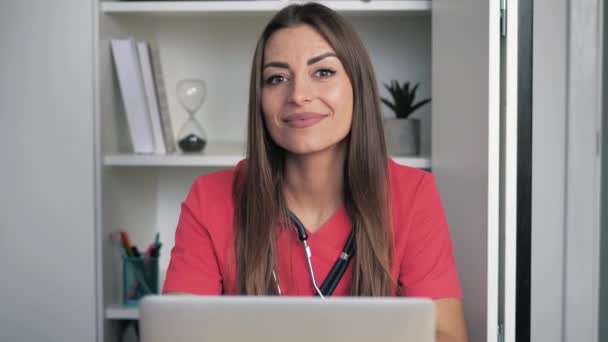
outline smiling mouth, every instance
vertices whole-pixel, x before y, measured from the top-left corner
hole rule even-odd
[[[288,126],[295,128],[303,128],[313,126],[328,116],[323,114],[317,113],[308,113],[296,113],[288,115],[284,120]]]

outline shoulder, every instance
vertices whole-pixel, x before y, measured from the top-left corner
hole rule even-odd
[[[238,172],[244,165],[246,161],[242,160],[234,167],[197,176],[192,184],[184,203],[193,214],[205,225],[210,229],[219,223],[224,226],[232,217],[234,208],[232,194],[232,188],[234,179]]]
[[[241,161],[234,167],[212,172],[197,176],[192,185],[192,190],[197,190],[209,195],[218,195],[222,196],[226,194],[230,194],[232,189],[232,183],[237,172],[245,161]]]
[[[430,211],[439,214],[440,207],[439,196],[436,186],[433,174],[427,171],[399,164],[392,160],[389,160],[391,211],[393,219],[393,223],[397,233],[405,234],[421,216]]]
[[[241,170],[246,163],[245,160],[241,160],[234,167],[199,175],[194,181],[190,190],[194,190],[201,192],[207,196],[221,196],[217,199],[223,199],[225,195],[231,196],[232,190],[232,185],[237,172]]]
[[[434,179],[431,173],[420,169],[400,164],[389,158],[389,178],[390,190],[393,196],[392,197],[398,196],[397,197],[402,200],[406,198],[413,198],[421,185],[427,182],[433,182]]]

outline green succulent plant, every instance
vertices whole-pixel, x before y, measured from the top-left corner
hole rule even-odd
[[[419,108],[430,102],[430,98],[415,103],[416,92],[420,83],[417,83],[414,87],[410,89],[410,82],[405,82],[402,87],[397,80],[392,80],[390,85],[384,83],[385,88],[388,90],[392,97],[392,102],[385,98],[381,97],[381,101],[392,110],[398,119],[406,119],[415,111]]]

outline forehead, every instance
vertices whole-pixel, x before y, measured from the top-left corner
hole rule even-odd
[[[313,28],[307,25],[300,25],[282,29],[273,33],[267,42],[264,51],[264,61],[277,60],[288,60],[307,59],[315,56],[321,53],[328,52],[335,52],[329,43]]]

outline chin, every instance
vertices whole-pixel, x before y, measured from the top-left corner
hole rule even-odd
[[[328,151],[336,149],[341,145],[342,140],[336,142],[330,141],[321,143],[317,142],[315,143],[305,144],[300,141],[283,144],[278,144],[281,146],[288,152],[292,154],[301,156],[314,154]]]
[[[287,145],[283,145],[283,147],[288,153],[296,155],[305,155],[317,153],[327,149],[327,147],[309,146],[303,146],[299,144],[285,144]]]

